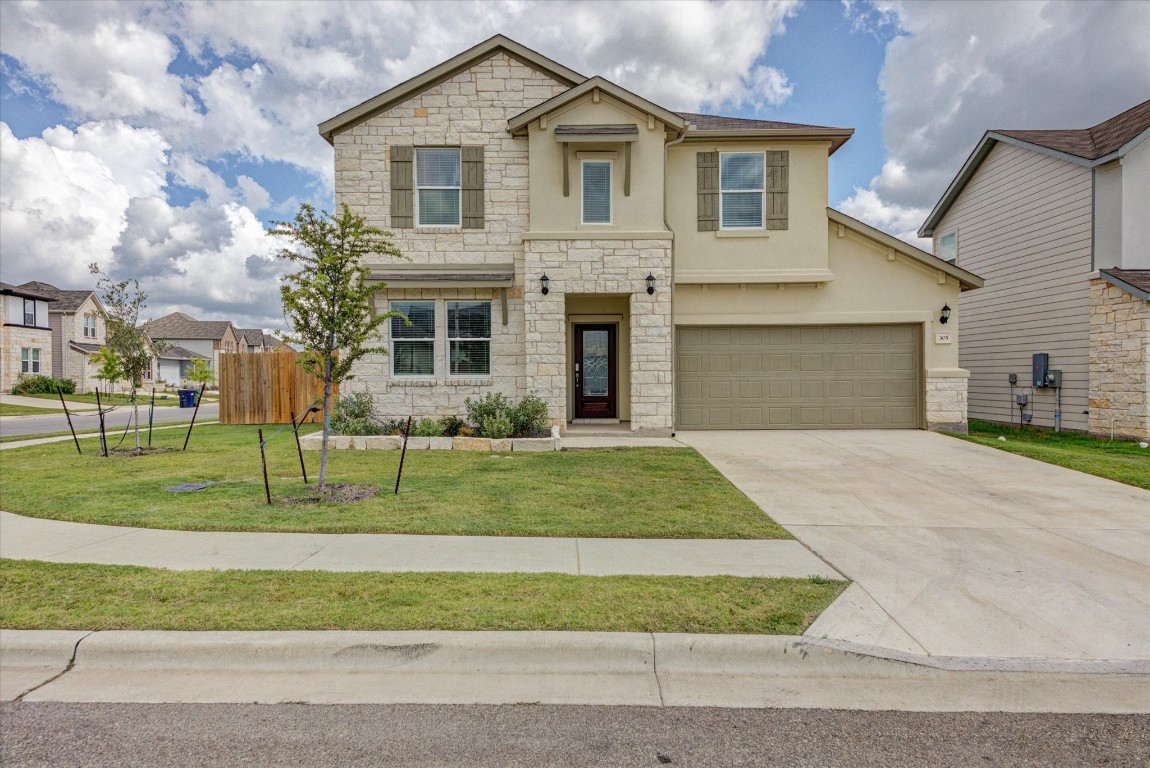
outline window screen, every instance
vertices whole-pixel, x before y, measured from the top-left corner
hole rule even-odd
[[[491,301],[448,301],[447,306],[447,333],[449,345],[449,370],[451,375],[465,376],[490,375]]]
[[[720,158],[721,228],[761,228],[763,224],[763,207],[765,175],[764,157],[763,153],[721,153]]]
[[[395,301],[390,304],[391,309],[401,313],[411,322],[410,326],[401,318],[391,318],[392,362],[393,376],[434,376],[435,305],[433,301]]]
[[[584,161],[582,165],[582,224],[611,224],[611,163],[607,161]]]
[[[461,226],[461,172],[459,148],[417,148],[416,153],[416,177],[418,222],[419,226]]]

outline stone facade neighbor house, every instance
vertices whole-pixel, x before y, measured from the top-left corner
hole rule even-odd
[[[599,76],[588,78],[503,36],[497,36],[319,125],[320,134],[334,147],[336,201],[393,233],[408,261],[369,259],[378,311],[399,310],[412,322],[389,321],[383,339],[391,353],[362,359],[346,389],[369,391],[382,414],[459,415],[466,399],[497,390],[515,399],[537,392],[547,403],[553,424],[623,422],[636,434],[666,435],[678,429],[966,428],[966,372],[958,366],[959,293],[982,285],[978,277],[827,207],[829,157],[849,139],[853,130],[672,112]]]
[[[76,393],[92,392],[104,383],[96,376],[101,366],[93,359],[104,345],[106,338],[106,325],[103,316],[103,305],[94,290],[65,290],[40,281],[31,281],[18,286],[56,299],[49,306],[49,323],[52,330],[52,362],[50,376],[69,379],[76,383]]]
[[[1150,438],[1150,305],[1146,302],[1150,260],[1150,100],[1090,128],[1069,130],[991,130],[985,134],[920,230],[920,236],[933,238],[935,255],[986,277],[986,288],[961,297],[958,306],[964,318],[959,364],[970,371],[970,417],[1017,424],[1020,417],[1015,396],[1026,395],[1025,413],[1031,424],[1133,438]],[[1033,354],[1048,354],[1048,368],[1061,371],[1061,387],[1033,387]],[[1010,385],[1009,374],[1018,374],[1017,386]]]
[[[0,391],[9,393],[23,374],[50,376],[52,371],[52,333],[49,316],[49,304],[54,301],[53,297],[34,291],[0,282],[0,317],[3,323],[0,339]]]
[[[237,331],[229,320],[198,320],[182,312],[175,312],[145,323],[143,327],[160,351],[157,361],[155,375],[156,380],[178,385],[182,382],[194,358],[199,357],[207,359],[212,371],[219,371],[219,353],[241,351]]]

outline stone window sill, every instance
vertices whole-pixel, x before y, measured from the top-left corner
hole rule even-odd
[[[493,384],[493,379],[489,377],[482,377],[478,378],[472,377],[448,377],[446,381],[446,385],[473,386],[489,386]]]
[[[720,229],[715,232],[716,238],[758,238],[767,239],[770,235],[768,230],[762,229],[730,229],[726,230]]]

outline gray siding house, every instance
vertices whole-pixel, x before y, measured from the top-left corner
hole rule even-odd
[[[935,255],[984,277],[984,289],[960,295],[959,308],[964,322],[958,364],[969,372],[969,418],[1006,422],[1022,419],[1014,396],[1027,395],[1024,416],[1031,424],[1130,437],[1145,438],[1150,432],[1150,394],[1147,387],[1150,253],[1150,100],[1091,128],[1071,130],[993,130],[986,133],[918,233],[933,238]],[[1062,371],[1062,388],[1032,387],[1032,358],[1035,353],[1049,354],[1049,368]],[[1018,386],[1009,384],[1011,372],[1018,376]]]

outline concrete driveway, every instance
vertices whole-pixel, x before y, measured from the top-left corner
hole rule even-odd
[[[679,432],[679,440],[695,448],[793,535],[856,582],[807,632],[811,635],[934,655],[1128,660],[1150,658],[1150,492],[941,435],[922,431]]]

